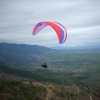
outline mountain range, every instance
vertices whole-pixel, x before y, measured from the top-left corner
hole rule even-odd
[[[41,46],[33,45],[19,44],[14,44],[4,43],[0,43],[0,62],[9,63],[16,63],[22,65],[20,64],[25,64],[25,65],[29,63],[35,61],[33,62],[37,61],[38,58],[39,60],[38,55],[39,55],[43,54],[47,52],[52,51],[52,49]]]
[[[55,53],[55,51],[57,51],[61,50],[63,53],[63,49],[65,53],[67,49],[67,52],[71,50],[100,50],[100,48],[99,44],[97,45],[93,45],[92,47],[92,45],[77,47],[67,47],[69,48],[61,47],[53,47],[49,48],[41,46],[35,45],[18,44],[2,43],[0,43],[0,62],[7,63],[15,64],[15,63],[19,65],[27,65],[32,64],[34,66],[35,64],[35,66],[41,63],[45,57],[45,61],[47,58],[49,59],[49,62],[51,58],[48,58],[49,56],[53,55],[51,56],[55,55]],[[51,53],[54,53],[54,54],[53,54]],[[48,54],[50,55],[47,55]]]
[[[93,43],[95,44],[89,44],[82,46],[84,45],[80,46],[75,46],[65,47],[57,46],[51,47],[51,49],[62,50],[100,50],[100,44],[99,43],[97,44]]]

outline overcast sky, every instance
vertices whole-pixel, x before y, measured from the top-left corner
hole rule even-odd
[[[100,0],[0,0],[0,43],[4,42],[9,43],[25,44],[38,45],[49,47],[56,46],[62,46],[66,47],[73,46],[79,46],[91,44],[100,44]],[[58,38],[57,35],[53,29],[49,26],[48,26],[43,29],[35,36],[32,35],[32,31],[35,25],[41,21],[55,21],[60,23],[64,25],[68,33],[68,37],[65,43],[63,44],[59,44]]]

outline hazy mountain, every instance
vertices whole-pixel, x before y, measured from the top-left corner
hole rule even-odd
[[[78,47],[74,48],[76,47],[64,48],[58,47],[51,49],[46,47],[34,45],[18,44],[12,44],[4,43],[0,43],[0,62],[11,63],[11,64],[24,65],[40,66],[41,62],[46,61],[50,64],[52,64],[53,65],[58,63],[58,65],[63,64],[63,66],[65,61],[65,65],[66,67],[66,63],[68,66],[69,61],[68,64],[66,61],[67,59],[67,61],[71,58],[67,58],[71,56],[71,55],[70,55],[70,50],[100,50],[99,44],[94,46],[84,47],[80,46],[82,47]],[[71,53],[73,56],[74,55],[73,57],[77,58],[80,57],[78,52],[77,53],[73,53],[73,54]],[[59,57],[64,58],[64,61],[61,60],[60,62],[59,59],[57,63],[57,60]],[[66,51],[62,51],[60,52],[57,50],[67,50],[67,53]],[[76,62],[79,61],[78,58]],[[56,51],[53,49],[57,49]],[[56,58],[56,62],[54,62],[55,60]],[[86,55],[88,54],[85,54],[85,51],[84,54]],[[75,58],[74,62],[76,60]],[[66,58],[65,56],[66,53]],[[93,55],[92,53],[91,55]],[[85,57],[84,59],[86,59]],[[57,66],[56,64],[55,66]],[[68,52],[69,51],[69,54]],[[65,52],[65,55],[64,53]],[[72,63],[71,64],[72,66]],[[74,64],[75,66],[75,63]]]
[[[63,47],[59,46],[51,47],[51,49],[62,50],[100,50],[100,44],[90,44],[92,45],[88,44],[84,46],[77,46],[67,47]]]
[[[0,62],[12,63],[16,63],[21,65],[22,64],[28,64],[29,63],[38,61],[40,58],[39,59],[38,55],[41,55],[47,52],[52,51],[50,50],[52,49],[41,46],[33,45],[19,44],[12,44],[4,43],[0,43]]]
[[[19,44],[12,44],[4,43],[0,43],[0,53],[9,53],[14,54],[12,53],[17,54],[40,54],[51,50],[52,49],[41,46],[33,45]]]

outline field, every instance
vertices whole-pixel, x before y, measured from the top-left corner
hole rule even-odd
[[[48,86],[51,84],[53,84],[53,86],[52,90],[54,90],[55,98],[59,93],[57,95],[57,92],[60,88],[60,92],[62,88],[63,87],[59,88],[60,86],[69,87],[67,88],[73,87],[73,84],[77,89],[79,88],[82,93],[88,94],[88,97],[86,98],[91,98],[89,95],[95,98],[99,98],[100,96],[100,54],[100,50],[65,50],[62,51],[58,50],[47,50],[44,52],[43,50],[46,48],[43,48],[42,53],[41,50],[37,52],[38,51],[30,52],[28,47],[28,49],[27,50],[25,46],[23,51],[23,48],[21,48],[17,47],[16,50],[17,51],[13,51],[13,47],[10,49],[8,49],[12,47],[10,46],[6,46],[9,47],[5,52],[4,53],[4,49],[5,48],[1,49],[0,55],[0,59],[1,63],[0,64],[0,72],[18,76],[23,80],[23,78],[27,78],[30,80],[34,80],[42,83],[43,84],[48,84]],[[43,68],[42,69],[41,64],[43,61],[47,63],[48,68]],[[74,97],[78,97],[83,95],[82,94],[78,93],[80,94]],[[64,90],[63,93],[66,98]],[[93,100],[97,100],[99,99],[95,99]],[[12,50],[13,52],[11,52],[11,50]],[[55,86],[58,85],[58,87]],[[70,91],[70,90],[71,89],[67,90]],[[73,94],[72,91],[71,93]],[[34,50],[33,48],[32,50]],[[66,89],[65,91],[67,91]],[[61,98],[60,96],[59,98]],[[62,100],[64,100],[63,98]],[[18,51],[17,49],[18,48]]]

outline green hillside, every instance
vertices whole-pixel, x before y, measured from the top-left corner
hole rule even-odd
[[[89,86],[81,85],[77,85],[73,83],[72,85],[70,84],[71,85],[65,84],[67,85],[61,84],[56,84],[49,82],[51,83],[47,82],[38,82],[29,78],[25,78],[19,77],[15,75],[9,74],[7,74],[1,71],[0,74],[0,100],[89,100],[91,98],[94,100],[99,100],[100,98],[100,87],[98,86],[91,86],[93,87]]]
[[[4,74],[6,73],[0,73],[0,100],[44,100],[45,94],[44,94],[46,90],[45,87],[41,86],[36,87],[36,86],[28,84],[22,83],[21,79],[18,77],[13,76],[15,75]]]
[[[54,97],[55,99],[50,99],[53,100],[66,100],[65,98],[69,99],[70,100],[80,100],[85,94],[88,99],[84,98],[84,99],[81,100],[87,100],[92,96],[93,100],[98,100],[100,99],[96,99],[100,97],[100,51],[98,50],[78,50],[70,51],[66,50],[62,51],[53,50],[46,48],[42,47],[25,45],[9,44],[4,44],[0,45],[0,72],[11,74],[11,76],[15,75],[21,78],[19,79],[14,83],[12,79],[8,82],[9,81],[3,83],[2,79],[1,77],[1,82],[0,84],[6,84],[4,85],[13,84],[17,84],[21,86],[23,85],[22,80],[27,78],[29,83],[32,83],[31,79],[32,80],[34,80],[40,82],[39,84],[43,83],[42,84],[43,87],[46,87],[45,83],[46,84],[48,84],[48,88],[52,83],[52,87],[50,88],[53,92],[52,98]],[[74,91],[71,90],[71,87],[73,87],[73,84],[78,90],[79,88],[81,93],[76,93],[75,95],[76,90]],[[48,68],[45,69],[41,67],[41,64],[44,60],[47,64]],[[1,88],[1,95],[3,91],[4,89],[5,88]],[[64,88],[69,88],[66,90],[64,90]],[[70,97],[68,97],[69,96],[67,95],[68,92]],[[46,89],[46,93],[47,91],[49,89]],[[44,83],[45,86],[43,86]],[[28,85],[30,84],[25,84]],[[63,87],[63,91],[62,89]],[[59,96],[60,94],[60,98]]]

